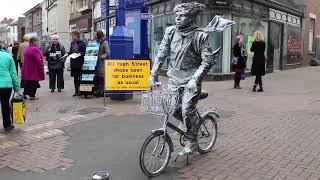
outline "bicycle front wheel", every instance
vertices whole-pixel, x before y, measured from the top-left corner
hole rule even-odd
[[[165,169],[170,161],[171,153],[172,142],[170,138],[166,136],[165,138],[164,133],[159,131],[159,132],[152,133],[145,141],[143,145],[142,146],[140,153],[140,166],[144,174],[148,176],[149,177],[154,177],[160,175]]]
[[[204,154],[210,152],[214,145],[217,139],[217,134],[218,130],[217,123],[215,118],[209,115],[205,115],[207,116],[202,117],[202,122],[199,128],[197,139],[198,143],[198,152],[202,154]]]

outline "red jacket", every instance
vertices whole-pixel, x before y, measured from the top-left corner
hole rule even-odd
[[[43,80],[45,79],[44,64],[43,57],[42,53],[39,48],[34,45],[30,45],[25,49],[24,54],[24,60],[22,72],[22,80],[42,81]]]

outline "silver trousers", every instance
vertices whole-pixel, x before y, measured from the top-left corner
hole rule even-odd
[[[201,86],[198,87],[196,92],[193,92],[186,88],[179,88],[179,86],[183,85],[187,85],[185,84],[181,84],[173,79],[169,79],[168,84],[168,88],[173,91],[177,90],[179,94],[179,100],[177,105],[173,116],[177,119],[181,121],[186,123],[187,131],[187,139],[191,140],[192,141],[196,141],[196,137],[198,130],[198,124],[199,118],[196,109],[196,105],[198,102],[201,90]]]

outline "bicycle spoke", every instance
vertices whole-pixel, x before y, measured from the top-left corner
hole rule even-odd
[[[155,167],[157,156],[153,156],[152,166],[151,166],[153,173],[155,171]]]
[[[160,139],[160,135],[157,141],[156,146],[154,148],[153,153],[155,153],[159,144]]]
[[[210,141],[206,141],[204,142],[200,142],[202,143],[198,142],[198,144],[206,144],[210,143]]]
[[[151,153],[146,156],[144,157],[146,158],[154,154],[155,153]]]
[[[150,164],[151,166],[153,156],[146,162],[145,166],[146,164],[147,169],[150,169]],[[147,166],[147,164],[148,164],[148,165]]]

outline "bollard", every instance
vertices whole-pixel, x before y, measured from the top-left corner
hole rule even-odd
[[[101,171],[99,171],[92,174],[92,180],[109,180],[109,173],[107,172]]]

